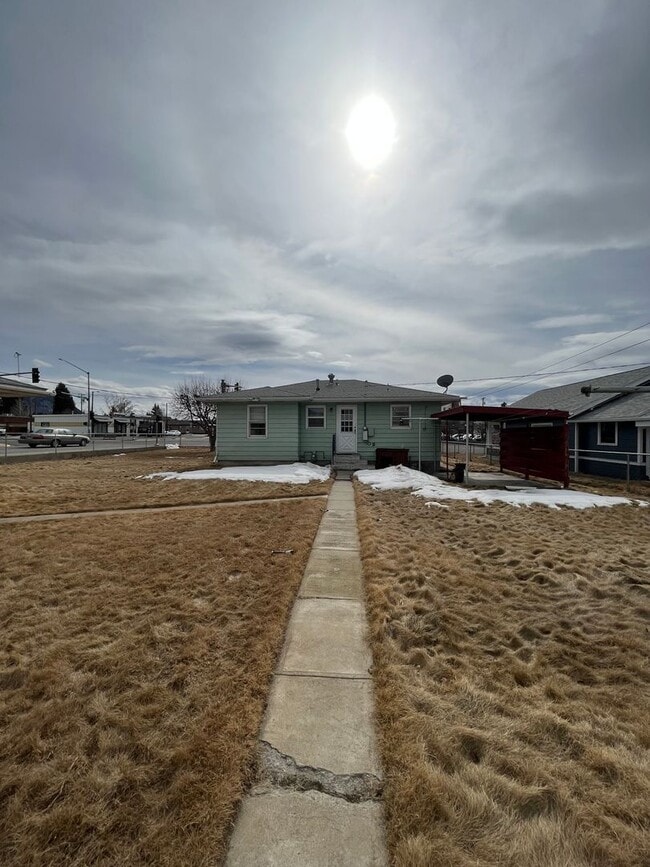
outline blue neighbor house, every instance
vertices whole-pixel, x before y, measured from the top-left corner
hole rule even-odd
[[[522,407],[565,410],[569,412],[569,443],[572,471],[624,479],[642,480],[650,478],[650,365],[632,370],[538,391],[512,405]]]

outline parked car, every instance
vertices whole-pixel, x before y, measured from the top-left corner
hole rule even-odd
[[[76,434],[69,429],[59,428],[42,428],[30,433],[21,434],[18,440],[19,442],[28,444],[30,448],[35,448],[39,445],[55,447],[60,447],[70,445],[86,446],[89,441],[89,436],[82,434]]]
[[[175,430],[167,430],[166,433],[167,436],[181,436],[181,430],[177,430],[173,429]]]

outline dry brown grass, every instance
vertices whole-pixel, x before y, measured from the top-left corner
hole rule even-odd
[[[11,516],[197,503],[244,500],[266,497],[297,496],[313,493],[328,493],[331,481],[296,485],[272,483],[213,481],[169,481],[136,478],[157,472],[214,469],[211,453],[206,449],[159,450],[61,461],[43,461],[0,466],[0,516]]]
[[[0,584],[0,863],[5,867],[88,867],[92,865],[215,865],[222,856],[236,805],[250,778],[253,751],[271,675],[291,607],[324,506],[322,499],[236,507],[228,510],[143,514],[0,527],[3,566]],[[293,549],[294,554],[272,554],[273,549]]]
[[[393,862],[400,867],[495,865],[518,867],[629,867],[649,864],[650,787],[646,749],[650,745],[647,652],[648,591],[650,584],[650,509],[628,506],[583,511],[452,503],[447,510],[428,508],[422,500],[401,492],[379,493],[357,485],[357,503],[375,668],[380,747],[385,768],[388,841]]]

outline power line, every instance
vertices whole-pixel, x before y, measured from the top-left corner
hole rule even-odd
[[[593,361],[614,355],[650,341],[650,337],[646,339],[600,356],[596,356]],[[538,372],[529,378],[538,379],[548,376],[553,376],[555,372]],[[506,385],[497,389],[489,391],[489,395],[494,395],[502,392],[508,389],[510,385]],[[579,371],[574,366],[562,371],[565,373],[574,373]],[[520,381],[522,377],[511,380],[511,384],[515,384]],[[484,391],[479,393],[478,398],[488,394],[488,392]]]
[[[557,362],[554,362],[539,370],[539,373],[548,369],[556,364],[563,363],[584,354],[586,354],[594,350],[637,331],[649,325],[650,325],[650,320],[632,329],[593,346],[589,348],[569,356]],[[590,359],[592,361],[598,359]]]
[[[637,362],[584,368],[571,368],[563,370],[550,372],[546,376],[552,376],[559,375],[570,372],[585,372],[597,370],[609,370],[627,367],[638,367],[644,365]],[[512,380],[512,376],[484,376],[484,377],[468,379],[455,379],[453,383],[467,383],[503,380]],[[433,381],[427,381],[425,382],[395,383],[396,385],[405,386],[411,386],[434,385]],[[531,374],[522,374],[517,379],[534,378],[539,376],[538,372]]]
[[[91,390],[95,393],[114,395],[117,393],[124,394],[126,397],[164,399],[165,398],[165,394],[118,390],[114,389],[96,388],[91,386]],[[41,382],[45,382],[49,383],[58,384],[62,380],[51,380],[41,378]],[[171,400],[173,396],[170,392],[167,399]]]
[[[542,378],[545,371],[548,371],[550,367],[560,364],[601,347],[650,325],[650,321],[642,324],[621,334],[574,354],[552,363],[532,374],[526,376],[533,378]],[[641,344],[647,342],[650,338],[644,340],[626,347],[623,347],[610,353],[590,359],[592,361],[622,352]],[[498,394],[508,389],[508,384],[498,389],[489,392],[490,395]],[[522,380],[522,376],[518,377],[514,377],[509,381],[513,385]],[[478,397],[486,396],[488,392],[484,391],[479,393]],[[578,372],[569,368],[564,372]],[[575,368],[575,364],[571,367]]]

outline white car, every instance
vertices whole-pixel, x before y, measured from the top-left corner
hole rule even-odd
[[[181,436],[181,431],[179,430],[167,430],[165,435],[170,436]]]
[[[35,448],[40,445],[55,447],[61,447],[71,445],[86,446],[89,441],[89,437],[84,434],[76,434],[71,429],[57,428],[44,428],[37,429],[31,433],[24,433],[19,438],[19,443],[26,443],[31,448]]]

